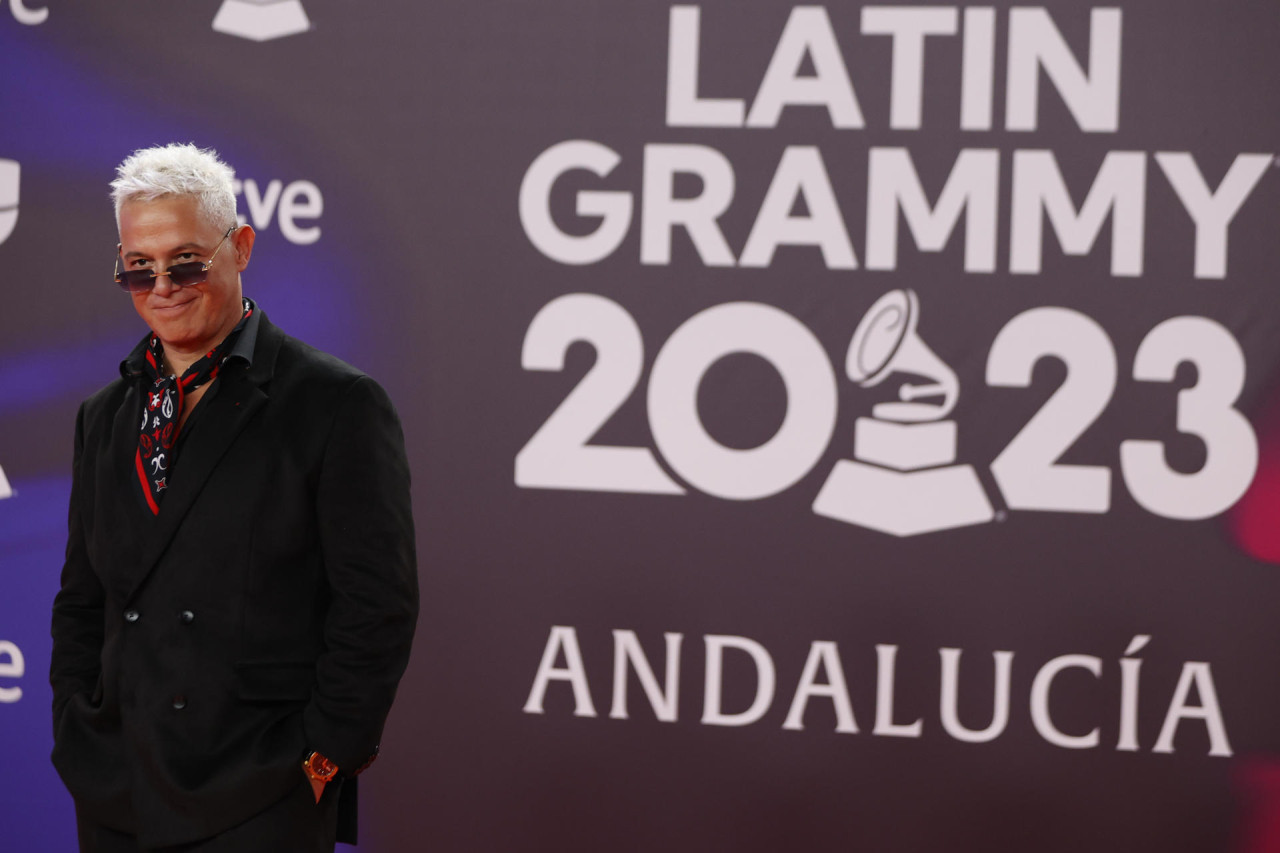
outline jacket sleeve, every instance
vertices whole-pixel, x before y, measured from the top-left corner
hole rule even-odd
[[[417,572],[410,495],[410,477],[399,419],[384,389],[363,375],[348,387],[338,405],[332,431],[325,449],[317,492],[317,506],[322,554],[331,598],[324,626],[325,647],[317,662],[315,690],[302,718],[309,744],[349,773],[362,768],[376,753],[383,726],[409,657],[418,608]]]
[[[104,590],[90,563],[80,512],[82,481],[81,467],[84,442],[84,424],[85,410],[82,404],[77,417],[72,469],[72,486],[68,517],[68,537],[59,591],[54,599],[51,630],[53,641],[50,676],[53,693],[53,712],[55,724],[67,702],[75,695],[83,694],[87,699],[94,690],[100,672],[104,627]]]

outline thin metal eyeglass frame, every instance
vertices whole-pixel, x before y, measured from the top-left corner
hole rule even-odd
[[[216,256],[227,239],[239,226],[233,224],[223,236],[207,261],[193,261],[172,265],[163,272],[152,270],[136,270],[127,272],[149,272],[150,286],[144,289],[136,289],[121,278],[126,273],[120,269],[120,252],[123,244],[118,244],[114,267],[115,274],[114,281],[129,293],[146,292],[154,288],[156,279],[161,276],[170,275],[175,268],[199,265],[200,269],[196,274],[205,273],[203,277],[183,283],[176,282],[171,278],[171,282],[178,287],[194,286],[207,280],[207,273],[212,266]]]

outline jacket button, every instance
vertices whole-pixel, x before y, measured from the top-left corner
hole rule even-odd
[[[133,623],[138,621],[140,615],[138,611],[134,609],[129,609],[124,612],[124,619],[128,622]]]
[[[187,701],[185,696],[181,694],[173,696],[172,707],[177,710],[183,710],[187,705]]]
[[[181,623],[186,624],[192,623],[195,617],[193,611],[189,610],[183,610],[179,616]]]

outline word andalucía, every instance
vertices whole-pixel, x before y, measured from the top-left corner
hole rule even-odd
[[[1111,222],[1111,275],[1121,277],[1142,276],[1150,157],[1146,151],[1106,151],[1081,204],[1076,206],[1082,187],[1069,187],[1053,151],[1021,148],[1008,155],[988,145],[960,149],[943,187],[926,194],[909,148],[872,146],[867,153],[865,267],[872,270],[896,269],[901,215],[921,252],[941,252],[964,214],[964,272],[996,272],[1000,188],[1011,186],[1007,269],[1014,274],[1040,273],[1046,219],[1067,255],[1088,255],[1109,215]],[[734,165],[719,149],[705,144],[645,144],[639,202],[640,262],[670,265],[673,232],[683,230],[706,267],[769,267],[779,246],[816,247],[828,269],[854,269],[860,266],[836,190],[846,182],[831,181],[822,149],[812,145],[785,145],[744,244],[735,252],[719,223],[737,193]],[[667,127],[772,129],[788,106],[825,109],[833,129],[862,131],[867,125],[826,9],[814,5],[793,8],[749,110],[743,98],[707,97],[699,93],[700,8],[677,5],[670,10],[666,120]],[[1091,9],[1087,64],[1079,62],[1045,8],[1009,9],[1004,132],[1035,132],[1039,123],[1041,78],[1049,82],[1082,132],[1117,133],[1120,121],[1121,9]],[[623,159],[616,150],[593,140],[571,139],[552,145],[534,159],[523,178],[519,198],[520,219],[528,239],[544,256],[565,264],[594,264],[612,255],[630,233],[636,198],[618,186],[577,190],[576,215],[600,220],[589,233],[559,227],[551,213],[552,193],[565,174],[584,171],[606,180]],[[1195,228],[1193,275],[1201,280],[1226,278],[1228,226],[1276,158],[1272,153],[1237,153],[1215,189],[1192,151],[1159,151],[1153,158]],[[862,7],[861,34],[891,38],[889,130],[920,131],[923,123],[925,46],[930,37],[957,35],[962,17],[954,7]],[[991,8],[964,9],[961,66],[956,73],[961,131],[993,130],[996,11]],[[696,177],[702,188],[693,196],[676,191],[681,178]],[[1219,159],[1218,152],[1201,152],[1201,159]]]
[[[758,722],[773,707],[778,674],[771,653],[759,642],[743,636],[705,634],[705,673],[701,725],[743,726]],[[628,719],[628,680],[634,674],[659,722],[678,722],[680,707],[679,685],[683,634],[665,632],[665,676],[661,685],[634,631],[614,629],[611,719]],[[1199,721],[1207,732],[1208,756],[1227,757],[1233,755],[1209,662],[1184,661],[1151,753],[1175,753],[1175,737],[1184,722]],[[948,736],[966,743],[986,743],[1001,736],[1009,725],[1014,651],[993,652],[995,675],[990,723],[984,728],[970,728],[961,721],[959,713],[961,648],[940,648],[939,722]],[[814,698],[832,703],[836,733],[859,734],[837,642],[813,641],[781,728],[803,731],[805,712]],[[1055,680],[1068,670],[1079,669],[1100,680],[1105,661],[1090,654],[1065,654],[1041,663],[1030,685],[1029,715],[1036,732],[1048,743],[1067,749],[1088,749],[1101,747],[1101,726],[1084,733],[1062,731],[1051,713],[1051,695],[1061,700],[1069,688],[1065,684],[1053,690]],[[570,625],[552,627],[523,712],[543,715],[544,701],[551,682],[566,682],[572,690],[575,716],[597,717],[576,629]],[[922,738],[925,719],[903,722],[894,711],[898,645],[876,644],[876,685],[873,736]],[[1141,659],[1134,656],[1150,642],[1150,635],[1135,635],[1119,662],[1120,682],[1116,751],[1140,752],[1138,712]],[[722,702],[727,651],[747,655],[755,670],[755,694],[748,708],[741,711],[726,711]]]

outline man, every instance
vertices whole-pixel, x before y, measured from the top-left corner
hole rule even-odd
[[[54,764],[74,798],[81,850],[332,851],[336,839],[354,842],[355,775],[373,760],[397,684],[406,666],[418,606],[408,469],[398,418],[383,389],[361,372],[280,332],[242,292],[240,274],[249,264],[255,234],[236,222],[231,170],[211,151],[174,145],[138,151],[122,164],[112,185],[119,230],[117,278],[150,331],[120,366],[121,376],[82,404],[77,421],[66,559],[53,611]]]

